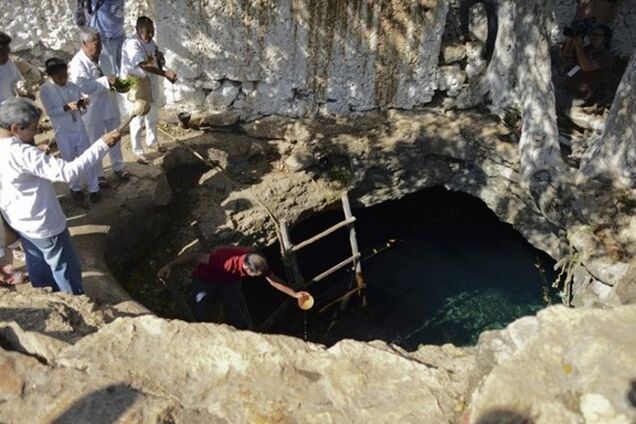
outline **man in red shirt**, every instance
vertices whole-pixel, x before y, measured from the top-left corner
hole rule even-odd
[[[240,288],[240,281],[250,277],[264,277],[275,289],[297,299],[309,294],[305,292],[297,292],[290,288],[270,270],[266,257],[250,248],[237,246],[223,246],[215,249],[210,253],[196,253],[180,257],[172,261],[160,269],[157,274],[158,278],[164,279],[169,276],[173,267],[189,263],[194,263],[198,264],[192,274],[192,293],[195,318],[199,321],[210,321],[209,312],[210,301],[214,298],[220,298],[225,310],[227,323],[239,329],[252,329],[252,323],[250,314]]]

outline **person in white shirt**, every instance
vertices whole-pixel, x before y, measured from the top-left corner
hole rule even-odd
[[[24,80],[17,67],[9,58],[11,38],[8,34],[0,31],[0,103],[1,103],[8,98],[15,97],[18,83]]]
[[[69,182],[93,167],[101,159],[108,149],[119,141],[122,136],[116,131],[109,132],[71,162],[53,157],[34,146],[34,136],[38,127],[41,111],[30,100],[22,98],[11,98],[0,104],[0,212],[8,225],[18,233],[24,249],[29,277],[34,287],[52,287],[54,291],[62,291],[77,294],[83,293],[80,262],[72,244],[65,217],[51,182]]]
[[[159,84],[159,77],[164,77],[173,84],[178,76],[172,71],[163,69],[164,60],[156,45],[152,40],[154,36],[154,24],[152,20],[144,15],[137,19],[136,26],[136,34],[125,41],[122,50],[121,77],[148,78],[150,82],[152,98],[150,111],[144,116],[135,117],[132,121],[130,126],[132,149],[137,158],[137,162],[141,164],[148,164],[141,142],[141,134],[142,124],[145,124],[146,134],[146,144],[160,152],[165,152],[165,148],[160,145],[156,134],[158,109],[162,106],[162,94]],[[128,107],[130,111],[134,110],[134,102],[127,101]]]
[[[101,33],[105,56],[104,65],[106,72],[114,74],[118,74],[120,68],[122,52],[122,46],[125,39],[124,22],[125,22],[124,7],[125,0],[89,0],[91,8],[90,14],[89,26],[96,29]]]
[[[40,91],[41,100],[47,113],[51,119],[57,144],[63,159],[67,161],[72,161],[90,147],[90,141],[82,120],[82,116],[90,102],[88,97],[82,96],[79,87],[68,80],[68,72],[66,63],[62,60],[57,58],[50,58],[45,62],[46,70],[49,80],[42,85]],[[84,175],[87,181],[91,202],[95,203],[100,200],[98,174],[98,166],[85,169]],[[79,176],[70,181],[69,188],[74,199],[80,201],[84,198],[81,186],[81,181]]]
[[[81,49],[69,63],[69,80],[77,85],[83,94],[90,96],[90,104],[82,118],[90,141],[97,141],[104,133],[116,129],[120,122],[119,109],[118,111],[116,94],[111,88],[115,83],[116,79],[115,75],[104,75],[100,66],[103,56],[100,56],[102,49],[100,32],[94,28],[86,27],[80,30]],[[124,171],[124,167],[121,149],[119,144],[109,150],[112,169],[115,175],[123,180],[129,180],[129,174]],[[99,180],[101,184],[104,180],[103,169],[100,163],[99,170]]]

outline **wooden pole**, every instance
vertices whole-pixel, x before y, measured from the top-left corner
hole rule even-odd
[[[287,224],[285,220],[280,220],[280,231],[283,244],[284,254],[283,259],[288,283],[295,289],[302,287],[304,283],[303,279],[300,273],[296,258],[293,249],[293,245],[291,241]]]
[[[350,243],[353,256],[357,256],[358,259],[354,260],[354,265],[356,285],[359,290],[358,293],[362,298],[362,303],[365,307],[367,303],[366,293],[362,290],[366,286],[362,272],[361,261],[359,260],[360,254],[357,242],[355,227],[353,223],[348,224]],[[342,205],[346,221],[354,219],[351,208],[347,191],[344,191],[341,196]],[[348,303],[349,297],[345,297],[341,305],[341,309],[345,309]]]

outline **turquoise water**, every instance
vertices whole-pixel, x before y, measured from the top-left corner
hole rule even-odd
[[[556,299],[548,289],[555,277],[550,257],[535,249],[507,224],[501,223],[481,201],[466,194],[449,192],[441,188],[425,190],[399,201],[389,202],[376,207],[356,210],[358,239],[363,253],[363,271],[367,285],[367,305],[363,307],[357,296],[343,312],[338,303],[320,313],[320,309],[344,293],[352,277],[350,272],[341,273],[331,280],[318,283],[310,290],[316,299],[316,306],[307,316],[307,339],[329,345],[345,338],[364,340],[380,339],[414,350],[420,344],[453,343],[459,345],[473,345],[483,330],[502,328],[519,317],[534,313]],[[318,243],[299,258],[303,275],[307,279],[343,259],[349,254],[347,233],[343,232]],[[299,224],[292,234],[293,241],[298,242],[341,219],[342,212],[331,212]],[[291,309],[270,331],[303,336],[303,312]],[[262,310],[261,320],[268,315]]]

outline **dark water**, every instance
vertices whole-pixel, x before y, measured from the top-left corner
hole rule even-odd
[[[316,306],[306,315],[293,307],[267,331],[304,336],[303,321],[307,320],[307,339],[329,344],[344,338],[363,340],[381,339],[413,350],[420,344],[453,343],[459,345],[473,345],[482,331],[501,328],[519,317],[534,313],[556,299],[548,289],[555,277],[551,258],[535,249],[507,224],[501,223],[481,201],[466,194],[450,192],[440,187],[422,191],[399,201],[390,202],[371,208],[355,210],[358,238],[363,254],[363,272],[368,286],[366,306],[362,306],[359,298],[354,296],[347,310],[341,311],[338,303],[322,312],[318,311],[344,293],[353,279],[350,271],[341,272],[334,278],[317,283],[310,291],[316,299]],[[307,280],[350,255],[347,232],[342,231],[302,252],[299,258],[303,275]],[[283,297],[271,293],[271,289],[263,284],[246,284],[245,291],[256,321],[264,320]],[[298,225],[292,233],[292,241],[299,242],[342,219],[342,211],[337,211],[312,218]],[[275,256],[278,251],[270,249],[270,256]]]

